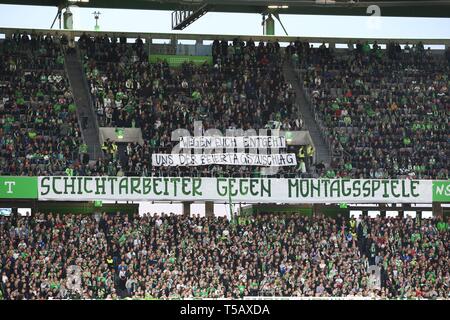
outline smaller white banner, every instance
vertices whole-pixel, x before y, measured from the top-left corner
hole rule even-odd
[[[193,166],[212,165],[216,164],[223,165],[237,165],[260,166],[293,166],[297,165],[296,157],[294,153],[280,154],[260,154],[238,153],[218,153],[214,154],[152,154],[152,166]]]
[[[284,136],[250,136],[246,137],[242,136],[238,137],[202,136],[197,136],[193,137],[180,137],[180,148],[199,149],[230,148],[286,148],[286,141]]]

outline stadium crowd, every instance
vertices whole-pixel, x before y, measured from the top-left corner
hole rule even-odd
[[[449,219],[375,218],[364,217],[358,221],[338,216],[338,218],[267,214],[230,220],[223,217],[206,218],[197,216],[187,217],[176,215],[100,214],[96,215],[56,214],[35,213],[31,216],[0,216],[0,255],[1,295],[3,299],[118,299],[240,298],[244,296],[280,296],[345,297],[354,296],[387,299],[423,299],[450,298],[450,240]],[[375,266],[380,275],[368,271]]]
[[[78,160],[78,148],[82,144],[81,133],[77,123],[76,108],[70,87],[64,71],[64,47],[68,39],[35,34],[30,35],[18,33],[0,42],[0,175],[39,175],[64,174],[65,170]]]
[[[422,44],[412,45],[406,44],[403,49],[398,44],[392,43],[384,50],[376,43],[371,46],[367,43],[359,43],[349,45],[350,50],[336,50],[323,45],[319,48],[311,48],[301,43],[291,44],[287,51],[292,55],[294,62],[302,71],[302,77],[305,87],[309,93],[314,111],[320,118],[336,155],[326,175],[331,177],[380,178],[448,179],[450,150],[448,146],[449,136],[450,100],[449,96],[450,78],[450,49],[445,55],[426,50]]]

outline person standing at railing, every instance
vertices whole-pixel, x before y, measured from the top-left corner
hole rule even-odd
[[[305,158],[305,150],[304,146],[300,146],[298,153],[298,156],[299,160],[304,160]]]
[[[292,62],[295,70],[296,69],[299,67],[299,56],[296,51],[292,56]]]
[[[307,169],[306,171],[306,165],[303,159],[300,159],[298,165],[298,169],[302,176],[305,172],[306,174]]]
[[[80,161],[84,164],[88,163],[87,162],[86,160],[86,156],[88,156],[88,147],[86,143],[82,143],[79,147]]]
[[[315,151],[314,147],[311,145],[307,145],[306,150],[306,161],[308,169],[311,165],[312,165]]]

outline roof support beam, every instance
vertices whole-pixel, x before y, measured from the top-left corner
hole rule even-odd
[[[194,10],[179,10],[172,12],[172,30],[182,30],[194,22],[209,11],[208,4],[203,4],[203,5]]]

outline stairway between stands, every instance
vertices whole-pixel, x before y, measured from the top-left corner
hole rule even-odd
[[[77,107],[77,116],[78,116],[84,142],[87,143],[90,162],[102,158],[102,152],[99,137],[99,128],[98,123],[92,102],[89,90],[82,66],[78,48],[75,52],[65,54],[65,65],[66,71]]]
[[[304,125],[303,123],[304,130],[308,130],[315,146],[316,154],[316,163],[323,162],[327,168],[331,161],[331,152],[325,136],[320,128],[319,124],[316,120],[309,101],[306,96],[303,86],[303,80],[296,75],[298,74],[294,67],[290,61],[286,61],[283,66],[283,73],[286,81],[291,84],[296,94],[296,103],[299,107],[299,110],[303,119]]]

